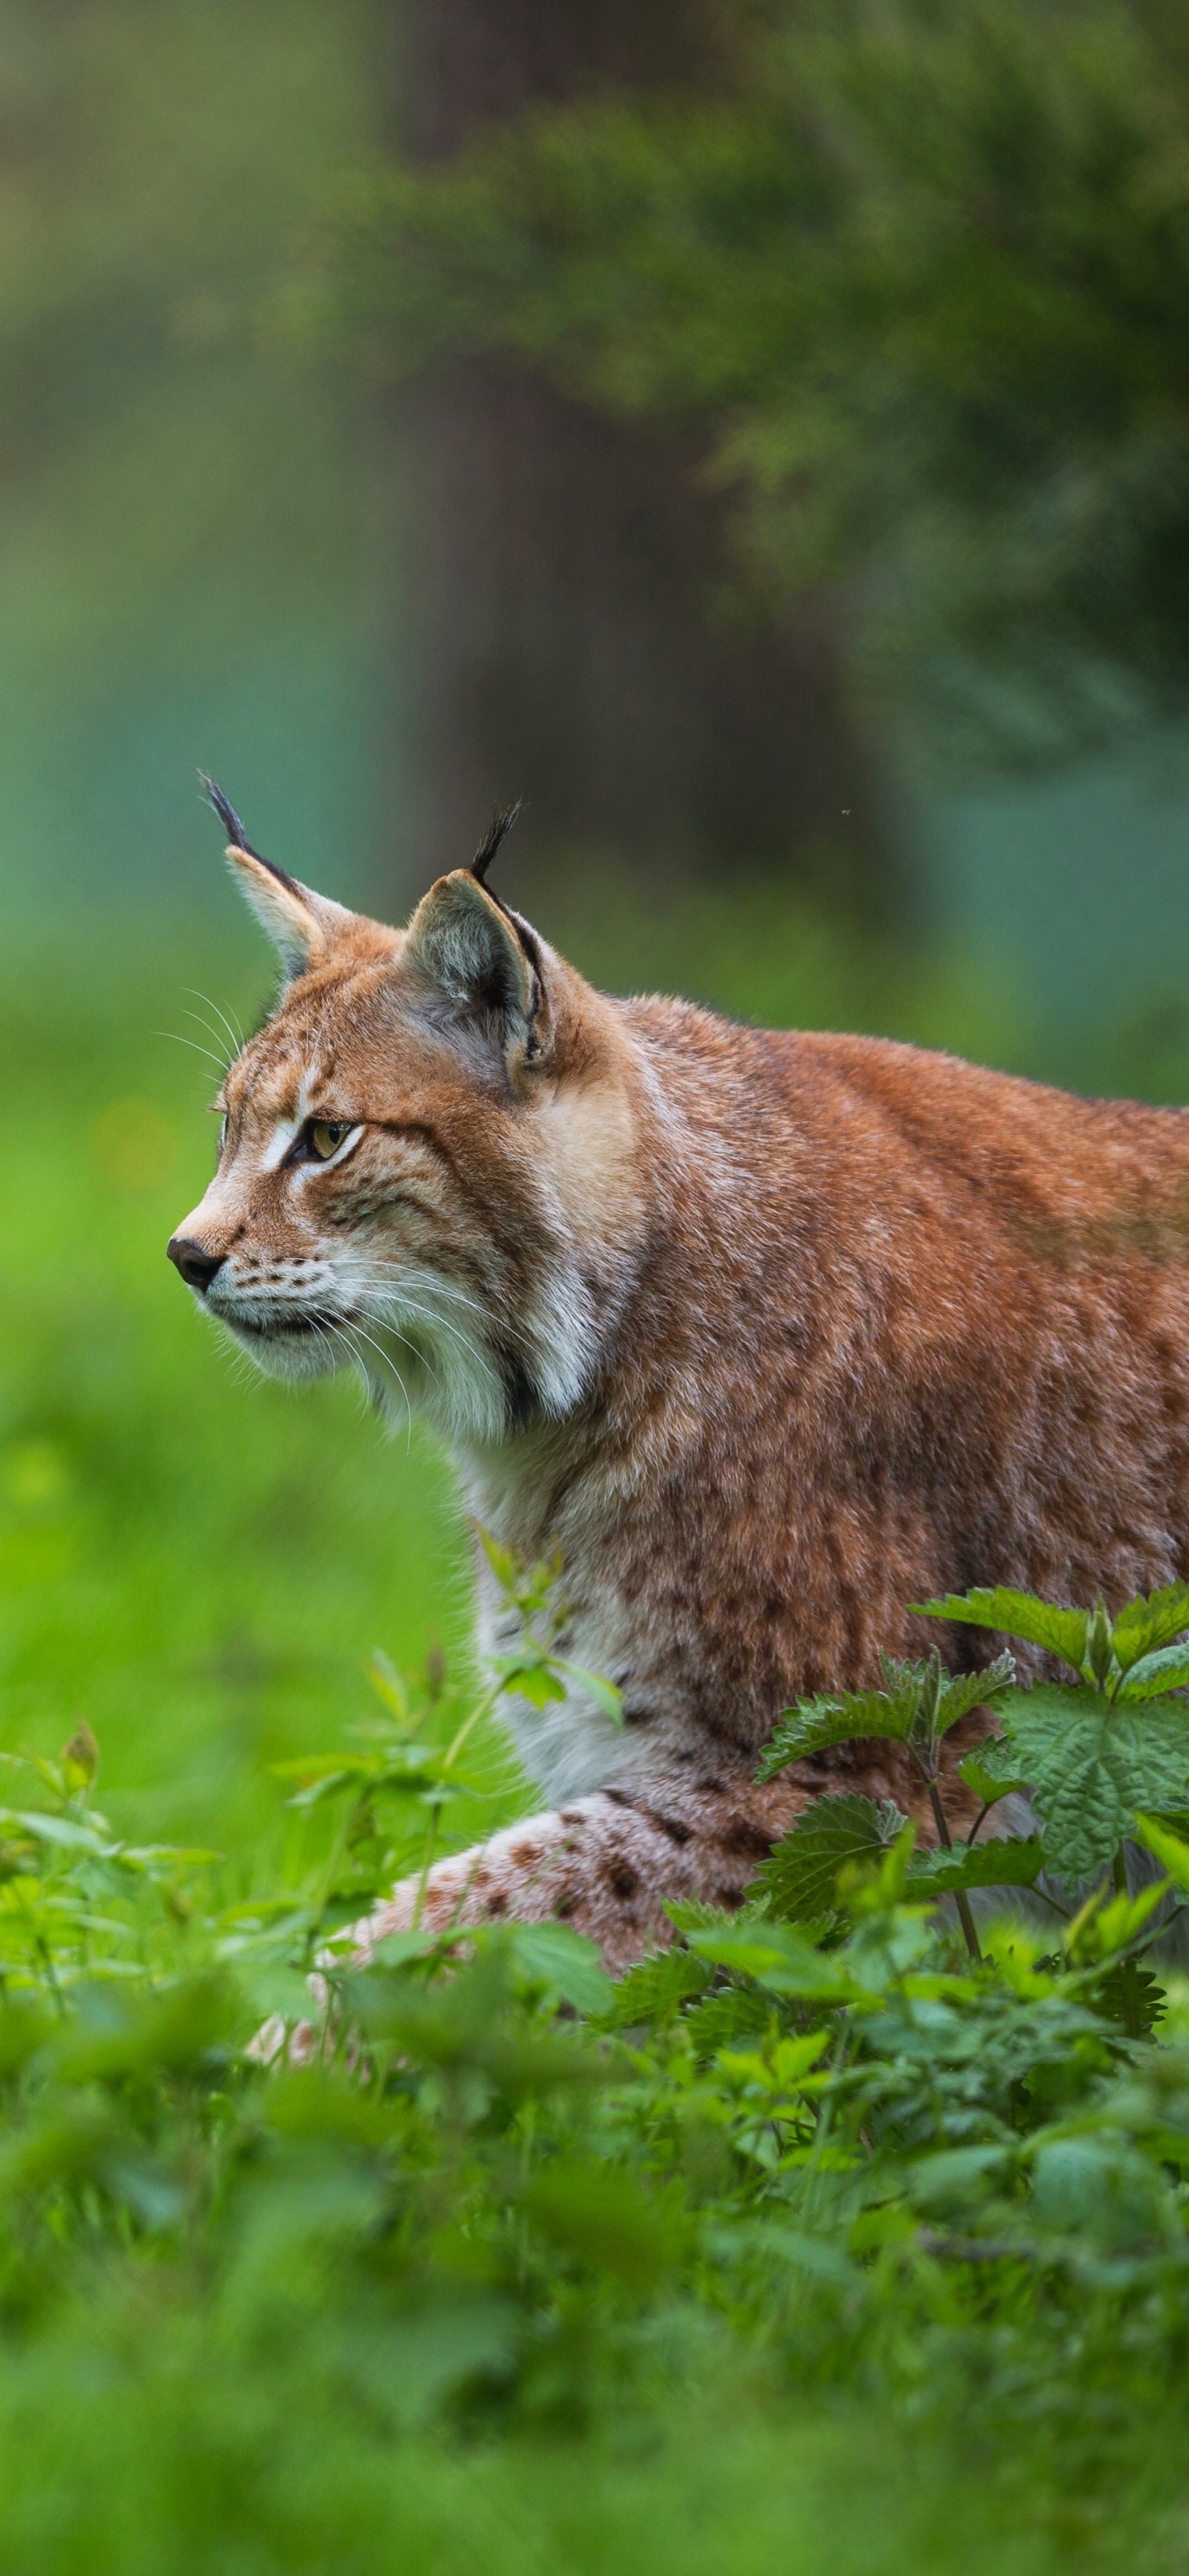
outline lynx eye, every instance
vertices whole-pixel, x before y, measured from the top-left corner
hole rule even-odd
[[[347,1121],[311,1121],[305,1132],[309,1150],[314,1159],[324,1161],[332,1157],[350,1131]]]

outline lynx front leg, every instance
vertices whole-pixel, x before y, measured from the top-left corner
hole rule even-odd
[[[663,1909],[667,1899],[694,1898],[734,1910],[777,1837],[788,1831],[807,1794],[790,1781],[760,1788],[744,1775],[696,1780],[647,1779],[609,1788],[495,1835],[489,1842],[436,1864],[425,1883],[420,1919],[427,1931],[496,1921],[561,1919],[599,1943],[611,1974],[622,1972],[651,1947],[667,1944],[673,1931]],[[412,1878],[399,1884],[390,1899],[355,1928],[360,1953],[365,1959],[384,1934],[412,1927],[421,1882]]]
[[[651,1947],[667,1946],[674,1934],[663,1905],[683,1896],[737,1909],[756,1870],[778,1837],[787,1832],[812,1792],[786,1778],[759,1789],[749,1776],[708,1774],[693,1781],[653,1778],[609,1788],[498,1834],[485,1843],[435,1864],[424,1883],[412,1877],[352,1929],[356,1960],[365,1964],[385,1934],[412,1929],[421,1896],[419,1921],[428,1932],[495,1922],[561,1920],[599,1943],[609,1973],[621,1974]],[[323,2046],[327,2024],[320,2017],[290,2030],[275,2015],[253,2041],[251,2054],[269,2064],[286,2048],[293,2062],[306,2062]],[[316,1974],[309,1981],[321,2017],[329,1999],[323,1978]]]

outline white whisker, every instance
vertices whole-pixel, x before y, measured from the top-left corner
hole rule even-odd
[[[407,1387],[395,1363],[361,1326],[342,1327],[332,1324],[332,1329],[350,1351],[362,1374],[370,1395],[370,1382],[366,1361],[355,1346],[354,1335],[359,1334],[375,1350],[382,1364],[389,1369],[399,1388],[406,1411],[408,1436],[411,1440],[413,1410]]]
[[[382,1328],[393,1333],[398,1340],[403,1343],[420,1365],[426,1368],[431,1376],[440,1385],[440,1377],[427,1354],[420,1349],[399,1326],[385,1318],[372,1318],[381,1323]],[[363,1336],[390,1366],[396,1366],[366,1331],[356,1316],[352,1320],[351,1329]]]
[[[196,1025],[203,1026],[205,1034],[214,1038],[218,1044],[222,1045],[218,1030],[214,1028],[198,1014],[188,1011],[184,1015],[190,1017]],[[217,1060],[221,1062],[225,1074],[229,1071],[234,1058],[223,1053]]]
[[[474,1314],[487,1329],[497,1320],[501,1336],[516,1347],[530,1363],[534,1355],[531,1338],[513,1316],[496,1317],[491,1306],[485,1306],[462,1289],[454,1280],[440,1276],[434,1282],[434,1290],[442,1299]],[[415,1293],[398,1280],[391,1282],[373,1275],[371,1291],[380,1306],[390,1297],[398,1302],[403,1311],[417,1322],[453,1333],[469,1353],[473,1353],[476,1342],[436,1307],[429,1308],[415,1303]],[[381,1320],[388,1322],[388,1316],[381,1315]]]
[[[204,1048],[180,1033],[159,1031],[154,1033],[158,1037],[182,1044],[203,1055],[216,1064],[221,1074],[225,1075],[228,1068],[224,1058],[216,1055],[208,1048]]]
[[[415,1306],[405,1290],[399,1288],[388,1293],[396,1297],[405,1316],[431,1330],[440,1328],[452,1334],[469,1356],[473,1356],[476,1348],[475,1340],[443,1316],[426,1307]],[[383,1322],[388,1329],[399,1331],[399,1326],[381,1313],[373,1319]],[[481,1313],[481,1308],[474,1311]]]
[[[331,1335],[347,1347],[353,1368],[359,1377],[361,1398],[365,1410],[371,1407],[372,1391],[365,1367],[340,1330],[328,1321],[326,1325],[313,1327],[317,1339],[326,1346],[333,1370],[338,1364],[330,1342]]]
[[[236,1019],[234,1026],[231,1020],[211,998],[195,988],[181,988],[191,993],[192,997],[203,1001],[206,1006],[213,1011],[226,1030],[236,1054],[243,1052],[246,1041]]]

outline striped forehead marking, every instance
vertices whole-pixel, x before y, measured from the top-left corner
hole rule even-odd
[[[311,1071],[302,1078],[295,1109],[289,1117],[279,1119],[261,1157],[261,1170],[275,1171],[282,1163],[310,1113],[310,1103],[316,1077]]]

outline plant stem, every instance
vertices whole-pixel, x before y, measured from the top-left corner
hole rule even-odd
[[[431,1807],[425,1852],[414,1908],[411,1928],[415,1931],[419,1930],[430,1871],[434,1856],[441,1808],[436,1804]]]
[[[316,1940],[320,1934],[322,1919],[334,1888],[334,1883],[352,1831],[366,1800],[366,1792],[356,1796],[343,1815],[332,1843],[330,1853],[320,1880],[309,1937]]]
[[[956,1891],[956,1907],[968,1950],[974,1959],[981,1961],[982,1954],[968,1897],[964,1891]],[[931,1806],[940,1844],[947,1849],[953,1848],[953,1840],[935,1779],[930,1778],[927,1783]]]
[[[1125,2028],[1129,2037],[1140,2039],[1143,2034],[1135,1959],[1129,1956],[1122,1961],[1122,1979]],[[1117,1893],[1125,1897],[1129,1894],[1126,1871],[1124,1843],[1120,1842],[1113,1859],[1112,1870],[1114,1885]]]
[[[443,1758],[443,1768],[447,1769],[452,1766],[479,1720],[491,1714],[499,1694],[498,1690],[490,1690],[481,1696],[474,1707],[457,1732]]]

